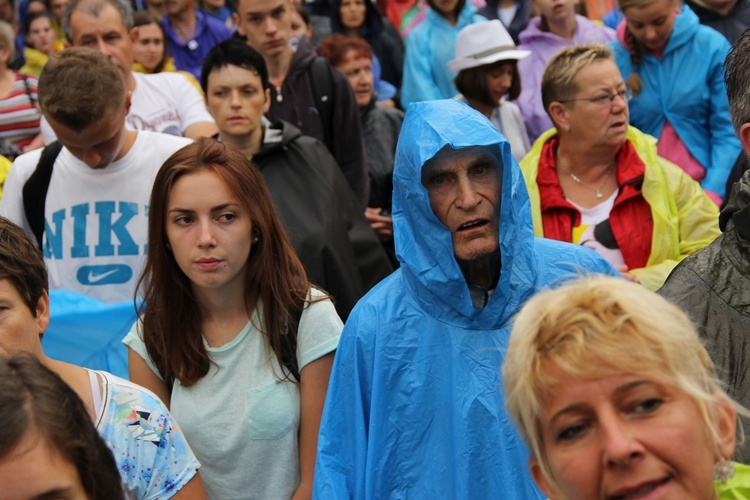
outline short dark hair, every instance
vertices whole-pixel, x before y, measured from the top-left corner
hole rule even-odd
[[[35,245],[25,231],[8,219],[0,216],[0,279],[8,280],[14,287],[34,315],[36,315],[36,307],[43,294],[48,291],[48,275],[41,252]]]
[[[81,131],[105,117],[107,113],[124,109],[126,92],[122,75],[113,62],[106,56],[93,49],[84,47],[71,47],[50,57],[43,69],[38,82],[38,94],[39,104],[44,115],[75,131]]]
[[[748,88],[748,78],[750,78],[750,29],[747,29],[734,43],[725,61],[725,81],[730,113],[735,131],[738,132],[744,123],[750,123],[750,92]]]
[[[362,38],[354,36],[350,36],[339,34],[333,34],[322,40],[316,49],[318,55],[326,58],[334,66],[340,65],[349,52],[354,52],[358,57],[362,57],[370,59],[373,57],[373,50],[369,43]]]
[[[262,55],[243,41],[235,38],[229,38],[215,45],[210,51],[205,58],[201,69],[200,82],[204,94],[207,94],[207,84],[209,75],[213,71],[230,65],[254,71],[259,75],[264,90],[270,89],[270,85],[267,67]]]
[[[45,443],[58,452],[68,462],[75,467],[84,490],[90,499],[123,498],[122,484],[117,465],[111,451],[98,433],[84,404],[75,392],[56,374],[42,365],[40,361],[30,355],[26,354],[8,358],[0,357],[0,420],[4,423],[0,428],[0,459],[5,459],[16,450],[22,441],[30,436],[40,435]]]
[[[494,70],[505,64],[512,64],[513,68],[513,75],[510,87],[508,91],[508,100],[512,101],[518,98],[521,92],[521,80],[516,60],[502,60],[490,64],[467,69],[460,71],[456,76],[454,81],[457,89],[464,97],[478,101],[487,106],[497,107],[498,103],[492,98],[487,85],[487,76],[489,72]]]

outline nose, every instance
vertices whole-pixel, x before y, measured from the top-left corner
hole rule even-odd
[[[458,182],[457,189],[458,191],[456,196],[455,205],[459,208],[466,210],[470,210],[476,207],[480,203],[482,198],[473,182],[465,177]]]
[[[233,109],[237,109],[240,108],[241,104],[239,93],[237,90],[233,90],[231,94],[230,101],[230,105]]]
[[[602,431],[602,441],[604,465],[610,467],[626,467],[630,465],[632,461],[636,459],[643,454],[643,449],[630,427],[617,415],[611,415],[600,420],[600,424]]]
[[[644,37],[647,41],[651,41],[655,40],[658,36],[657,30],[650,26],[645,29],[644,33]]]
[[[199,228],[198,241],[197,243],[200,248],[210,248],[215,246],[216,242],[215,238],[213,234],[213,229],[210,221],[206,220],[199,221]]]
[[[619,114],[624,110],[628,110],[628,101],[627,96],[621,96],[617,94],[612,101],[611,106],[611,110],[613,114]]]
[[[264,32],[268,35],[272,35],[276,33],[278,28],[276,21],[270,16],[267,16],[265,20],[264,27]]]
[[[109,47],[108,46],[105,42],[103,38],[99,37],[97,40],[96,45],[96,50],[101,53],[109,57],[110,55]]]

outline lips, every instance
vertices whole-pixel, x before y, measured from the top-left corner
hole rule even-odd
[[[608,500],[625,500],[636,499],[651,498],[650,494],[665,485],[671,479],[668,477],[652,481],[646,481],[633,486],[629,486],[619,489],[613,494],[607,496]]]
[[[199,259],[195,262],[198,267],[203,270],[209,271],[214,270],[222,264],[222,260],[214,258],[203,258]]]
[[[489,222],[487,219],[476,219],[465,223],[459,226],[457,230],[460,231],[470,231],[479,228],[485,227]]]

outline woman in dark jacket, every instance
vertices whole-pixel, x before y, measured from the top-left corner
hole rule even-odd
[[[402,79],[404,55],[404,47],[399,35],[387,19],[381,16],[374,3],[368,0],[332,0],[330,13],[332,32],[361,37],[368,42],[373,49],[382,69],[381,79],[400,89]]]

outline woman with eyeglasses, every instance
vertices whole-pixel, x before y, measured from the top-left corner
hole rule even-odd
[[[657,290],[680,260],[712,242],[719,233],[717,208],[697,183],[678,167],[657,154],[656,139],[629,125],[628,97],[630,93],[608,49],[600,45],[583,45],[563,50],[551,59],[543,75],[541,89],[543,103],[555,127],[541,135],[521,163],[531,202],[535,235],[590,247],[601,254],[629,280],[639,282],[651,290]]]
[[[698,17],[678,0],[620,0],[619,4],[625,19],[618,28],[616,41],[612,42],[614,59],[634,97],[630,104],[632,125],[659,139],[657,153],[677,164],[701,184],[714,202],[721,205],[726,195],[727,179],[732,168],[741,153],[741,145],[735,134],[728,109],[723,64],[730,49],[728,41],[716,31],[700,24]]]

